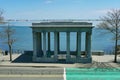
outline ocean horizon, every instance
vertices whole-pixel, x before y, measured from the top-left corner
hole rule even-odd
[[[11,27],[15,29],[15,33],[14,37],[18,40],[13,44],[13,51],[20,50],[25,51],[27,50],[28,52],[28,50],[32,51],[33,49],[33,42],[32,38],[33,40],[32,33],[32,28],[29,28],[32,26],[12,26],[14,27]],[[96,28],[93,28],[92,35],[92,51],[103,51],[107,54],[111,54],[112,50],[113,52],[114,46],[114,40],[112,40],[112,36],[110,34],[106,34],[105,31],[100,30]],[[66,49],[66,34],[65,32],[61,32],[60,35],[60,49],[61,51],[65,51]],[[76,49],[76,34],[75,32],[71,32],[70,35],[70,49],[71,51],[75,51]],[[85,49],[85,34],[83,31],[82,35],[81,44],[81,50],[84,51]],[[3,44],[3,40],[0,40],[0,49],[4,50],[8,50],[8,46],[5,44]],[[54,46],[52,46],[54,44],[53,40],[54,42],[54,33],[51,32],[51,46],[51,50],[54,50]]]

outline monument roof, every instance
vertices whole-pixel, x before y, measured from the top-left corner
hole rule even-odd
[[[93,23],[83,22],[42,22],[38,23],[32,23],[32,27],[74,27],[72,26],[77,27],[93,27],[92,24]]]

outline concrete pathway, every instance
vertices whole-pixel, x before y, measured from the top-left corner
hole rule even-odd
[[[14,54],[13,57],[13,62],[12,62],[13,63],[9,62],[9,55],[5,56],[1,56],[0,59],[0,67],[8,67],[6,66],[11,67],[36,67],[43,68],[47,67],[56,68],[54,67],[58,68],[62,68],[60,67],[65,68],[63,67],[67,68],[80,67],[102,67],[106,66],[107,67],[115,67],[120,68],[120,63],[113,63],[114,57],[114,55],[110,55],[98,56],[92,56],[93,61],[94,62],[85,64],[81,63],[76,63],[70,64],[56,63],[36,63],[30,62],[30,58],[28,62],[25,61],[24,63],[24,60],[25,56],[26,56],[26,60],[28,56],[29,58],[28,54],[27,56],[25,54],[24,57],[21,58],[21,55],[19,54]],[[20,58],[20,61],[22,59],[22,62],[20,62],[18,61],[19,62],[14,62],[16,60],[17,61],[17,58]],[[120,62],[120,58],[118,55],[118,62]]]

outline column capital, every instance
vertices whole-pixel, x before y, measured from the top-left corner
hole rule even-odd
[[[86,32],[89,36],[90,35],[92,34],[92,31]]]
[[[66,33],[70,33],[72,31],[66,31]]]
[[[45,31],[43,31],[43,34],[47,32]]]

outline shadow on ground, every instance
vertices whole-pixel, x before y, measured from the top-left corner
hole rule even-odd
[[[22,54],[14,60],[13,59],[12,63],[41,63],[39,62],[33,62],[32,59],[32,55],[28,54]],[[67,64],[74,64],[72,63],[65,62],[67,61],[64,59],[60,59],[62,60],[58,60],[58,62],[52,62],[50,63],[54,63]],[[44,61],[44,63],[45,63],[45,62]]]
[[[14,63],[32,63],[32,56],[27,54],[21,54],[19,57],[12,61]]]
[[[32,59],[32,55],[28,54],[22,54],[14,60],[13,59],[12,63],[42,63],[40,62],[33,62]],[[60,59],[62,60],[58,60],[58,62],[50,62],[52,63],[56,63],[69,64],[65,61],[67,60],[64,59]],[[69,63],[70,64],[74,64],[73,63]]]

